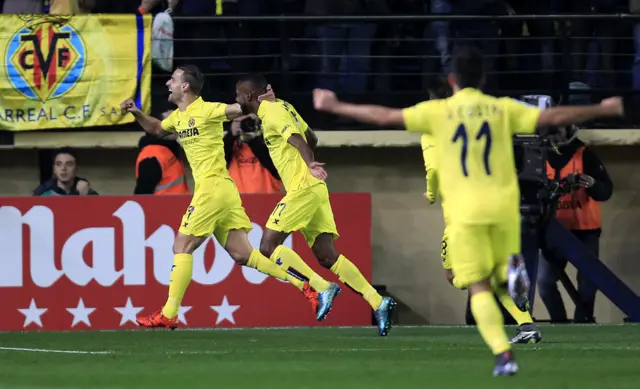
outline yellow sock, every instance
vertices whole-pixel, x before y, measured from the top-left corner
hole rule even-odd
[[[282,245],[280,245],[275,249],[270,258],[274,262],[282,268],[287,273],[289,282],[294,283],[293,280],[297,281],[300,285],[298,289],[302,289],[303,283],[300,279],[288,273],[293,270],[309,280],[309,285],[318,292],[325,292],[329,287],[329,283],[309,267],[296,252]]]
[[[477,324],[477,327],[486,344],[490,347],[495,356],[511,349],[504,327],[504,323],[502,314],[494,298],[493,293],[486,291],[474,294],[471,298],[471,310]]]
[[[169,296],[162,310],[163,315],[168,318],[173,318],[177,316],[179,309],[187,288],[192,278],[193,266],[193,256],[190,254],[174,254],[174,263],[171,272],[169,288]]]
[[[254,268],[263,273],[278,279],[288,281],[287,274],[283,270],[260,253],[260,251],[256,249],[253,249],[248,262],[246,266]]]
[[[495,288],[495,292],[498,296],[501,303],[519,325],[533,323],[533,318],[529,312],[523,312],[517,307],[506,288],[500,287]]]
[[[341,254],[336,262],[330,270],[337,275],[342,282],[346,284],[357,292],[361,294],[374,310],[378,309],[382,302],[382,297],[368,282],[355,265],[342,255]]]

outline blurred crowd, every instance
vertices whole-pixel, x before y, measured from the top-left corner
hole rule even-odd
[[[1,0],[3,13],[148,13],[156,15],[170,8],[174,26],[174,66],[191,63],[201,68],[207,77],[205,99],[231,99],[237,77],[245,72],[263,72],[284,97],[296,103],[295,93],[305,94],[315,87],[325,87],[356,96],[360,100],[394,93],[394,103],[401,105],[414,102],[425,91],[432,76],[449,73],[451,52],[460,44],[476,44],[484,51],[488,75],[486,91],[499,94],[552,93],[568,89],[570,83],[584,89],[640,89],[640,25],[630,19],[583,19],[563,20],[539,19],[430,20],[406,18],[399,20],[303,20],[282,22],[277,19],[247,20],[249,16],[304,15],[309,16],[474,15],[593,14],[640,13],[640,0]],[[154,113],[158,115],[169,107],[165,104],[164,85],[168,73],[156,67],[154,74]],[[204,17],[235,16],[240,18],[212,23],[211,19],[188,20],[184,17]]]

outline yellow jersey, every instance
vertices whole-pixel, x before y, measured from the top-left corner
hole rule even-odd
[[[467,88],[446,99],[431,100],[403,110],[404,123],[407,130],[432,135],[436,146],[435,151],[438,168],[439,189],[447,204],[447,222],[470,224],[491,224],[519,215],[520,194],[513,153],[513,134],[534,134],[540,110],[509,98],[494,98],[472,88]]]
[[[223,135],[223,123],[228,120],[224,112],[228,104],[212,102],[206,102],[200,97],[190,104],[185,111],[175,110],[162,122],[162,127],[165,131],[176,133],[179,142],[184,150],[192,170],[194,181],[216,175],[228,177],[224,152]]]
[[[297,148],[287,142],[293,134],[299,134],[306,141],[305,132],[308,126],[291,105],[282,101],[271,102],[263,101],[260,105],[257,113],[262,122],[263,135],[271,157],[287,192],[292,192],[305,189],[309,187],[324,182],[312,176],[308,167]]]

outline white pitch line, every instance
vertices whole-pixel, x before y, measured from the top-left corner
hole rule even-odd
[[[4,347],[0,346],[0,350],[11,351],[31,352],[48,353],[73,354],[83,354],[98,355],[113,354],[113,351],[93,351],[71,350],[44,349],[34,348],[28,348],[8,347]]]

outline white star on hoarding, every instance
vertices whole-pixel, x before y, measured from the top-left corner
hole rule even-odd
[[[114,307],[114,309],[120,313],[122,317],[121,316],[120,327],[130,321],[134,324],[137,324],[136,319],[137,314],[145,308],[143,307],[136,307],[132,304],[132,300],[129,296],[124,307]]]
[[[193,307],[190,306],[181,306],[179,307],[178,316],[178,322],[182,322],[183,324],[187,325],[187,322],[185,314]]]
[[[25,326],[26,328],[29,324],[34,323],[40,327],[44,326],[43,325],[41,320],[41,316],[47,311],[47,308],[38,308],[34,299],[32,297],[29,307],[24,309],[18,309],[19,312],[25,316],[24,328]]]
[[[96,308],[91,308],[85,307],[84,303],[82,298],[80,298],[78,304],[76,308],[67,308],[67,311],[73,315],[73,321],[71,327],[75,326],[81,322],[85,323],[89,328],[91,325],[90,321],[89,316]]]
[[[235,325],[235,320],[233,314],[236,311],[240,308],[240,305],[230,305],[228,301],[227,296],[224,296],[221,304],[217,306],[211,306],[212,309],[218,313],[218,316],[215,324],[217,325],[223,321],[226,320]]]

